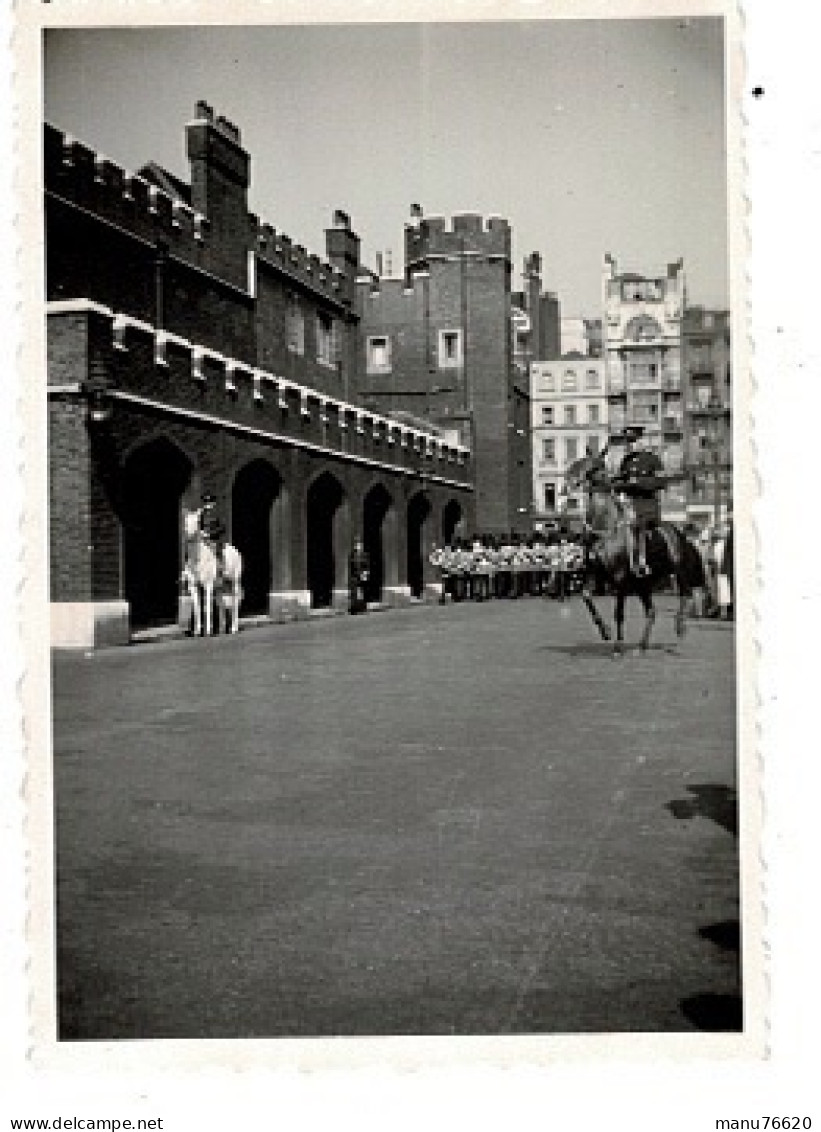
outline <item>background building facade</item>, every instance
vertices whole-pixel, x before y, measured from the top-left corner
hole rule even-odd
[[[604,261],[603,284],[604,330],[603,341],[610,431],[618,432],[628,425],[640,425],[644,431],[644,444],[658,453],[669,472],[683,472],[685,465],[684,428],[684,403],[682,387],[682,321],[687,299],[683,261],[670,264],[665,276],[645,276],[632,273],[618,273],[616,260],[607,254]],[[681,521],[686,518],[686,489],[683,482],[671,486],[661,495],[662,513],[666,519]]]
[[[531,365],[531,393],[533,450],[534,454],[533,479],[534,521],[541,525],[567,520],[578,520],[584,516],[585,500],[583,492],[568,491],[566,477],[568,466],[587,452],[596,453],[604,447],[608,433],[608,400],[605,390],[603,360],[573,353],[552,361],[537,361]]]
[[[730,323],[729,312],[708,310],[695,306],[685,310],[682,331],[685,442],[687,466],[690,476],[687,482],[687,513],[690,520],[701,525],[723,522],[732,511],[732,400]]]

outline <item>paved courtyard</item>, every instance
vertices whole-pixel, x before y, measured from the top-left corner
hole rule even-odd
[[[579,603],[531,599],[310,620],[207,641],[188,639],[54,659],[54,697],[60,1017],[63,1038],[571,1032],[737,1028],[740,1023],[732,626],[694,622],[682,643],[674,638],[669,606],[659,617],[651,653],[614,660]],[[640,632],[636,608],[626,628],[632,642]]]

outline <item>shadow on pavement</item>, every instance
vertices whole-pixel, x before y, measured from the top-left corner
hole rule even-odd
[[[540,646],[539,651],[553,652],[571,657],[596,658],[601,658],[609,661],[614,659],[613,642],[596,641],[595,642],[566,644],[549,644]],[[646,652],[651,653],[661,653],[672,656],[679,656],[677,647],[658,643],[651,643]],[[641,656],[642,654],[637,644],[625,643],[623,656],[634,655]]]
[[[734,788],[721,785],[700,784],[686,787],[694,797],[672,800],[664,805],[676,819],[688,820],[696,816],[701,816],[714,821],[733,835],[737,836],[738,823],[737,804],[737,795]]]
[[[743,1029],[743,1003],[740,993],[725,994],[713,993],[703,993],[680,1000],[680,1008],[685,1017],[701,1031],[739,1031]],[[732,919],[707,925],[698,929],[698,934],[726,952],[740,953],[740,926],[738,920]]]
[[[700,1030],[716,1032],[741,1031],[743,1027],[743,1010],[741,997],[737,995],[710,993],[704,993],[681,1000],[680,1007],[685,1017]]]
[[[699,929],[699,935],[718,946],[721,950],[728,951],[740,952],[740,926],[738,920],[727,920],[708,925]]]

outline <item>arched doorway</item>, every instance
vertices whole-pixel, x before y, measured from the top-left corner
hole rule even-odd
[[[332,604],[337,570],[337,540],[335,536],[336,519],[344,498],[344,491],[338,480],[328,473],[322,473],[308,489],[306,511],[306,538],[307,582],[310,593],[312,608],[326,608]]]
[[[431,512],[431,503],[424,493],[419,492],[411,498],[408,504],[407,515],[407,579],[412,597],[421,597],[424,591],[425,569],[425,560],[428,549],[426,545],[425,524]]]
[[[462,521],[463,514],[461,506],[455,499],[448,502],[443,511],[442,529],[444,544],[449,546],[453,539],[460,535],[460,528]]]
[[[366,600],[376,602],[382,600],[390,551],[394,549],[386,521],[392,513],[392,498],[383,485],[377,484],[365,495],[363,507],[363,544],[370,561],[369,580],[365,587]]]
[[[125,597],[129,601],[131,628],[144,628],[175,621],[178,613],[179,581],[182,567],[181,498],[191,482],[192,464],[174,444],[164,438],[158,438],[139,447],[126,461],[123,472],[124,578]]]
[[[275,469],[265,460],[255,459],[243,467],[236,475],[232,490],[232,517],[231,540],[243,557],[243,576],[242,581],[243,597],[241,612],[248,615],[268,613],[272,576],[272,509],[281,489],[281,480]]]

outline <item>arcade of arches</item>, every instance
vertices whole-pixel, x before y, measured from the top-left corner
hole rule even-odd
[[[174,622],[178,616],[179,581],[184,561],[183,510],[198,507],[204,489],[214,493],[227,538],[243,557],[242,615],[293,615],[311,609],[346,606],[348,599],[348,562],[354,538],[360,537],[371,561],[366,600],[391,604],[423,598],[435,580],[428,558],[434,545],[449,541],[465,515],[464,505],[447,487],[386,474],[375,479],[365,468],[327,465],[311,478],[293,475],[293,460],[257,456],[237,462],[232,476],[205,475],[176,443],[164,436],[137,445],[122,462],[120,506],[122,595],[129,604],[131,631]]]

